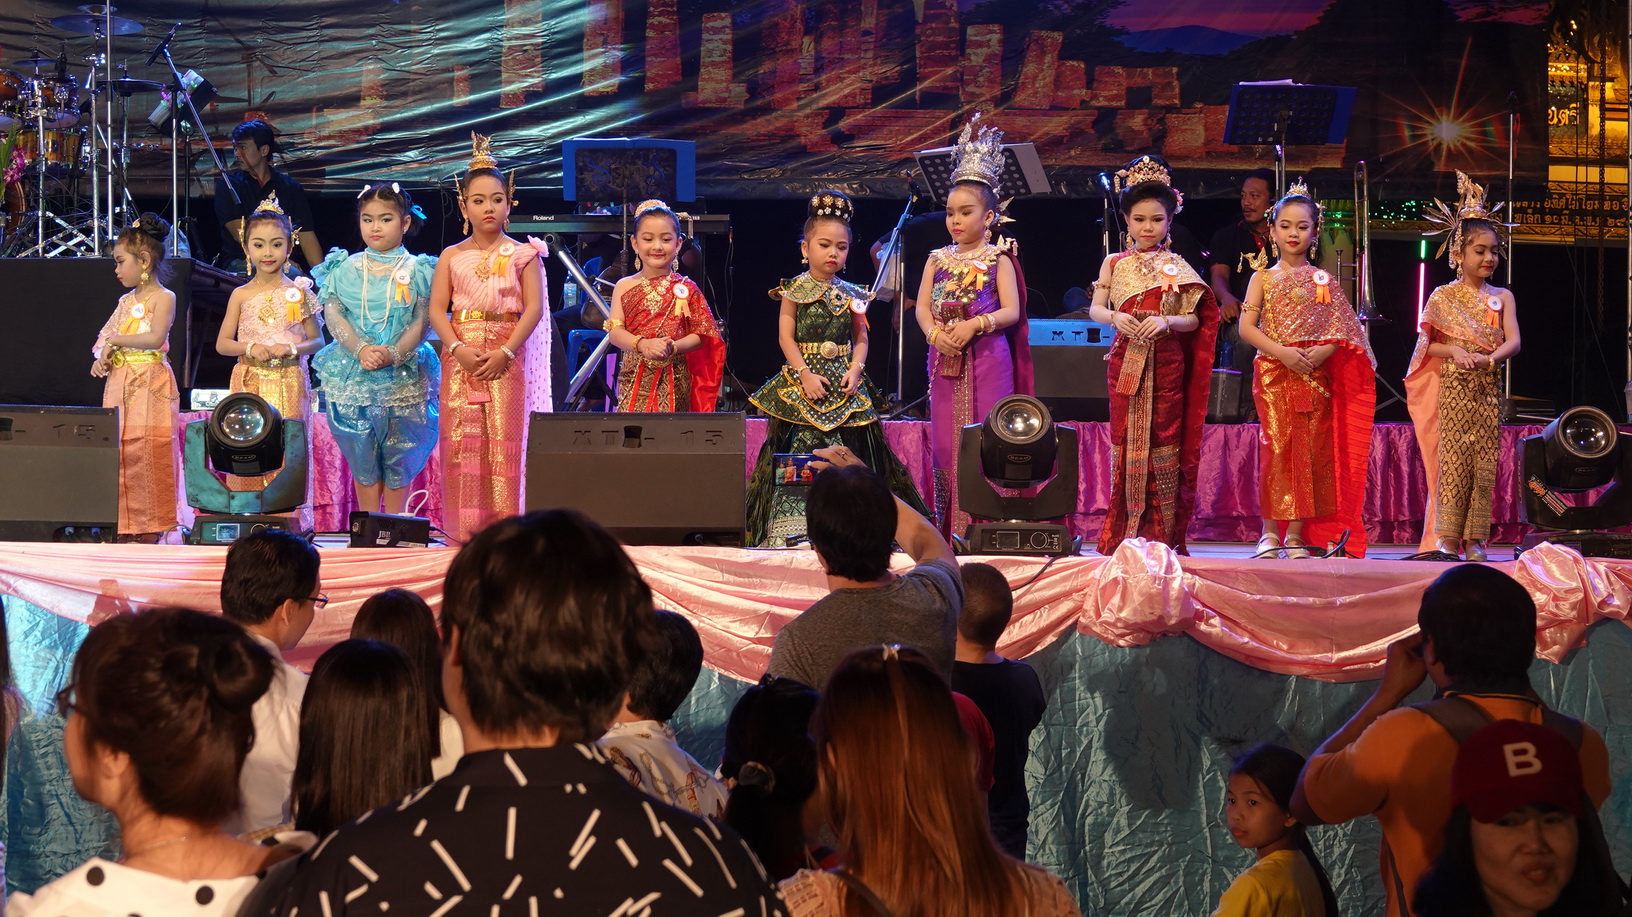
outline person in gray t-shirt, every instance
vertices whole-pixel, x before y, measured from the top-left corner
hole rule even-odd
[[[770,675],[792,678],[818,689],[845,655],[859,647],[887,642],[916,647],[930,658],[944,677],[950,679],[957,622],[964,598],[955,553],[928,520],[893,496],[883,479],[842,446],[815,451],[832,466],[822,469],[810,489],[806,509],[808,536],[826,573],[830,593],[781,629],[775,641],[768,669]],[[889,571],[892,540],[918,564],[900,576]]]

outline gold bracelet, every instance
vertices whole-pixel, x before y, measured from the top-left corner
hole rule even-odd
[[[850,361],[848,365],[849,367],[858,368],[865,366],[861,361]]]
[[[625,323],[623,320],[609,318],[603,322],[602,331],[609,332],[617,328],[624,327]]]
[[[642,340],[644,340],[644,336],[637,336],[635,339],[631,348],[632,351],[638,351],[638,347]]]
[[[930,345],[934,344],[936,336],[942,331],[942,327],[938,325],[930,330],[926,336],[926,340]]]

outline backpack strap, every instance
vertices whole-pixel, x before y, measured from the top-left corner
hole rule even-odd
[[[1476,731],[1494,722],[1494,718],[1479,705],[1460,696],[1452,695],[1418,704],[1411,707],[1430,717],[1450,734],[1458,746]]]

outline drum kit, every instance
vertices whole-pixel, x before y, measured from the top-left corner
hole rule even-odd
[[[143,33],[142,23],[114,15],[116,8],[104,5],[79,6],[80,14],[54,17],[50,26],[68,35],[89,37],[91,48],[76,57],[85,66],[83,83],[70,69],[69,43],[85,38],[66,38],[59,56],[52,58],[35,51],[20,60],[0,63],[0,137],[15,136],[11,175],[16,179],[5,187],[5,219],[0,225],[0,256],[31,257],[98,255],[136,213],[125,181],[131,150],[152,145],[129,140],[129,100],[136,94],[164,93],[165,83],[125,77],[126,65],[113,66],[113,37]]]

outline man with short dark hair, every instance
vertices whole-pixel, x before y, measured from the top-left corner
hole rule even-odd
[[[618,542],[583,514],[569,510],[551,510],[498,520],[480,531],[455,557],[445,579],[441,622],[444,654],[443,680],[448,708],[461,727],[466,751],[455,772],[397,804],[382,807],[341,828],[299,860],[274,912],[285,915],[423,917],[446,914],[660,914],[684,917],[782,913],[779,900],[746,845],[732,831],[653,799],[627,784],[594,747],[623,702],[646,651],[656,638],[650,591]]]
[[[1450,814],[1450,773],[1463,734],[1495,720],[1515,720],[1551,726],[1570,736],[1579,749],[1586,788],[1596,806],[1609,795],[1608,752],[1597,731],[1545,708],[1531,686],[1527,672],[1534,659],[1537,618],[1534,601],[1519,583],[1491,567],[1467,563],[1446,571],[1424,592],[1418,616],[1419,633],[1391,644],[1379,687],[1352,718],[1311,755],[1292,798],[1292,814],[1307,825],[1343,822],[1374,814],[1383,830],[1382,873],[1390,916],[1409,915],[1408,894],[1442,847],[1445,824]],[[1396,709],[1428,677],[1436,688],[1434,702]]]
[[[1207,276],[1220,307],[1221,326],[1218,338],[1220,352],[1228,351],[1231,359],[1220,366],[1242,372],[1239,404],[1225,406],[1232,412],[1249,413],[1253,411],[1251,392],[1255,349],[1239,337],[1240,310],[1253,270],[1243,262],[1243,257],[1263,254],[1267,257],[1270,250],[1270,222],[1267,215],[1274,202],[1274,172],[1263,167],[1249,172],[1243,177],[1240,190],[1241,219],[1215,233],[1210,243]]]
[[[1029,752],[1029,735],[1039,725],[1047,704],[1037,673],[1025,661],[1005,659],[996,652],[996,645],[1013,615],[1013,595],[1005,576],[987,563],[964,563],[960,568],[965,597],[957,627],[956,656],[952,676],[953,690],[970,698],[984,715],[993,732],[994,745],[993,784],[988,800],[990,828],[1000,847],[1016,858],[1025,860],[1030,806],[1024,774]]]
[[[720,821],[724,818],[727,791],[717,779],[679,745],[675,732],[667,724],[690,693],[703,667],[704,651],[696,630],[686,618],[672,611],[660,610],[655,612],[659,637],[635,672],[623,704],[609,731],[596,743],[621,775],[633,786],[673,806]]]
[[[221,253],[218,263],[236,271],[245,259],[241,235],[242,225],[261,202],[274,195],[296,230],[296,246],[307,262],[308,269],[322,261],[322,250],[314,231],[314,220],[304,188],[296,179],[272,167],[272,157],[279,149],[273,129],[266,121],[255,119],[241,123],[231,133],[235,158],[240,168],[224,172],[215,179],[214,209],[221,228]],[[236,199],[226,186],[229,182],[237,194]]]
[[[825,574],[830,593],[785,626],[776,637],[767,671],[772,675],[792,678],[819,689],[846,654],[861,646],[890,642],[917,647],[950,679],[956,624],[964,600],[955,553],[931,523],[892,494],[884,480],[842,446],[815,450],[831,467],[823,466],[810,488],[806,506],[807,534]],[[892,541],[899,544],[917,566],[899,576],[889,571]]]
[[[272,683],[251,711],[257,739],[246,757],[240,776],[242,803],[238,817],[226,826],[231,833],[250,833],[293,823],[290,807],[291,782],[298,748],[300,710],[308,676],[283,660],[282,651],[295,648],[313,621],[317,609],[328,603],[321,591],[319,554],[312,543],[286,532],[271,530],[244,536],[229,548],[222,574],[220,597],[224,617],[239,623],[277,662]]]

